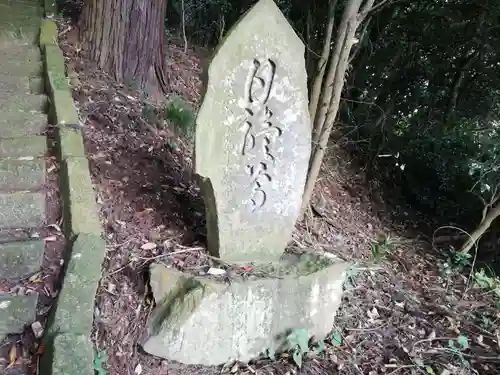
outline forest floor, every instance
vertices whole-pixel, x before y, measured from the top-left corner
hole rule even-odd
[[[316,355],[308,355],[300,371],[286,355],[273,361],[264,359],[231,367],[230,372],[242,374],[500,374],[500,312],[497,296],[475,286],[468,274],[454,273],[444,277],[437,266],[447,260],[427,242],[409,235],[402,229],[406,226],[383,218],[392,210],[369,191],[361,166],[340,146],[332,145],[314,196],[314,213],[297,225],[291,246],[304,249],[328,251],[356,265],[349,278],[334,330],[342,338],[341,342],[327,343],[326,350]],[[188,366],[153,357],[141,351],[137,343],[152,307],[144,277],[150,262],[162,260],[183,269],[209,263],[204,243],[204,205],[192,176],[192,139],[175,130],[176,126],[162,117],[162,111],[143,99],[140,93],[117,84],[83,57],[68,36],[71,32],[68,21],[60,20],[60,43],[65,52],[68,64],[78,75],[73,92],[84,126],[85,140],[107,245],[107,253],[97,297],[93,340],[98,350],[106,353],[105,371],[109,375],[171,375],[218,374],[221,369],[216,367]],[[191,49],[185,54],[181,45],[170,42],[167,49],[167,73],[172,94],[180,95],[196,108],[200,104],[201,64],[200,51]],[[376,239],[389,234],[392,240],[373,244]],[[376,249],[381,261],[374,262],[372,249]]]

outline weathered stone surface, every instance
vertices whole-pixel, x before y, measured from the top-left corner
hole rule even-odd
[[[52,102],[54,107],[54,113],[53,120],[51,117],[51,123],[62,125],[69,124],[79,126],[80,122],[69,88],[66,78],[64,83],[68,88],[65,90],[56,90],[51,93]]]
[[[45,155],[47,148],[47,144],[46,137],[42,136],[33,136],[29,137],[24,137],[4,139],[0,139],[0,158],[4,159],[9,158],[14,158],[41,157]]]
[[[85,157],[85,153],[83,139],[83,135],[81,129],[77,128],[77,129],[65,126],[61,126],[59,129],[61,156],[64,159],[71,157]]]
[[[4,73],[0,73],[0,93],[17,94],[30,94],[29,79],[26,77],[15,77],[8,75]]]
[[[64,58],[63,54],[61,50],[57,45],[53,45],[49,44],[44,46],[45,56],[45,64],[49,73],[55,74],[59,74],[64,76],[65,72],[65,67]]]
[[[0,278],[8,279],[25,277],[40,269],[43,261],[44,247],[44,241],[38,240],[36,241],[19,241],[8,243],[0,244]]]
[[[2,68],[4,71],[8,71],[11,76],[21,77],[30,76],[41,76],[43,72],[43,65],[38,62],[29,62],[25,64],[20,64],[12,62],[6,62],[2,61]],[[2,52],[0,49],[0,53]]]
[[[0,88],[0,110],[2,114],[10,118],[15,118],[16,115],[26,113],[31,114],[33,111],[35,114],[43,112],[47,106],[47,97],[44,95],[29,95],[29,86],[24,94],[17,93],[16,95],[11,95],[14,93],[2,92],[1,87]]]
[[[77,334],[88,334],[92,328],[95,298],[96,291],[101,275],[101,264],[103,260],[105,251],[105,241],[98,236],[89,234],[79,234],[72,246],[71,258],[69,261],[62,288],[58,300],[53,324],[50,328],[51,332],[71,332]]]
[[[44,85],[43,81],[41,77],[21,77],[4,74],[0,74],[0,93],[5,94],[40,94],[44,93]]]
[[[64,124],[79,125],[80,123],[77,111],[73,101],[71,92],[66,73],[63,53],[57,45],[45,45],[45,56],[47,69],[46,78],[52,103],[52,107],[50,111],[50,122],[54,124]]]
[[[26,325],[34,321],[36,314],[36,306],[38,298],[38,294],[31,294],[33,295],[21,296],[14,296],[4,297],[0,296],[0,343],[6,335],[9,334],[21,333]]]
[[[47,125],[47,116],[40,112],[36,111],[32,113],[26,112],[18,112],[11,111],[2,114],[5,116],[0,118],[0,138],[9,138],[26,136],[39,135],[44,131]]]
[[[286,244],[289,240],[299,213],[310,153],[311,127],[309,117],[303,44],[272,0],[261,0],[236,24],[218,50],[209,68],[206,92],[197,119],[195,158],[196,173],[200,176],[206,207],[208,244],[210,252],[226,261],[275,260],[283,253]]]
[[[5,41],[5,45],[0,44],[0,51],[6,54],[2,60],[2,67],[4,70],[4,62],[8,68],[11,65],[23,65],[31,63],[42,64],[42,58],[41,51],[38,47],[34,47],[31,45],[19,45],[13,44]],[[5,69],[4,72],[11,71],[6,69]]]
[[[40,34],[40,45],[51,44],[57,44],[57,26],[54,20],[44,19],[41,21]]]
[[[40,4],[38,0],[0,0],[0,6],[7,7],[11,11],[15,11],[19,12],[19,11],[32,14],[33,16],[37,16],[41,17],[43,15],[42,10]]]
[[[65,202],[70,210],[69,215],[70,230],[75,234],[82,234],[80,233],[93,234],[99,236],[102,232],[101,224],[97,212],[97,205],[89,170],[87,158],[68,158],[64,164],[65,168],[60,178],[68,180],[64,182],[67,187],[63,189],[62,194],[69,192],[69,196],[64,196]]]
[[[42,366],[41,364],[42,373],[54,375],[94,375],[93,360],[93,348],[88,334],[82,335],[68,333],[64,334],[59,334],[55,336],[51,345],[47,345],[46,352],[50,353],[53,359],[51,363],[47,363],[42,357]]]
[[[0,194],[0,228],[32,228],[41,225],[45,219],[45,194],[39,193],[26,193],[22,193],[4,194]]]
[[[294,329],[307,329],[310,334],[318,338],[324,338],[332,328],[336,311],[341,301],[342,288],[346,263],[337,263],[310,274],[300,276],[292,274],[281,278],[272,278],[241,281],[232,281],[230,285],[211,280],[192,277],[160,264],[153,265],[151,269],[151,284],[157,305],[148,322],[148,330],[142,343],[144,350],[154,355],[189,364],[217,365],[233,359],[248,361],[267,349],[277,349],[283,344],[283,340],[277,338]]]
[[[0,161],[0,189],[4,191],[11,190],[28,190],[41,187],[45,182],[46,171],[45,170],[45,161],[42,159],[36,159],[34,160],[4,160]]]

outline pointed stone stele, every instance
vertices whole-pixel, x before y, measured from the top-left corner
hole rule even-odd
[[[278,261],[291,235],[299,214],[310,154],[311,128],[308,110],[307,83],[303,44],[286,19],[272,0],[261,0],[229,31],[227,37],[217,51],[209,67],[205,95],[197,119],[195,150],[195,171],[199,178],[206,207],[208,247],[211,254],[227,262]]]
[[[270,0],[259,0],[228,33],[227,37],[217,50],[208,70],[205,95],[197,120],[195,154],[195,169],[205,201],[208,247],[211,254],[230,264],[245,262],[270,271],[255,273],[244,279],[236,277],[229,283],[208,277],[197,277],[158,265],[151,266],[151,280],[156,306],[150,317],[141,343],[145,351],[157,356],[190,364],[217,365],[232,360],[248,361],[266,350],[282,349],[288,332],[305,328],[310,335],[322,340],[333,327],[334,317],[341,300],[343,282],[347,265],[341,262],[328,262],[319,257],[311,269],[301,267],[309,263],[300,258],[297,265],[289,265],[281,259],[299,214],[310,155],[311,131],[308,109],[304,46],[274,2]]]

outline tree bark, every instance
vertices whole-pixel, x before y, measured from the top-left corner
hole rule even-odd
[[[457,72],[455,74],[450,92],[450,96],[447,110],[445,116],[445,122],[448,123],[452,118],[454,112],[456,108],[459,91],[461,87],[466,73],[471,67],[475,60],[479,55],[477,51],[469,54],[463,61],[458,68]]]
[[[321,105],[314,125],[313,136],[313,147],[312,160],[308,174],[303,197],[301,212],[304,213],[309,204],[325,153],[332,128],[338,112],[345,75],[347,70],[349,57],[353,44],[353,38],[358,27],[373,5],[374,0],[367,0],[360,11],[362,0],[350,0],[346,5],[337,37],[334,54],[332,55],[327,76],[323,86],[323,91],[321,97]]]
[[[165,67],[165,41],[164,22],[166,14],[167,0],[86,0],[80,20],[80,29],[83,46],[91,60],[95,61],[100,69],[111,75],[119,82],[144,91],[151,97],[161,97],[166,90]]]
[[[320,106],[315,116],[312,139],[313,145],[313,151],[318,143],[327,114],[330,108],[330,103],[333,99],[334,85],[340,59],[345,53],[349,54],[352,43],[352,38],[356,29],[351,27],[352,35],[350,39],[346,37],[348,30],[348,26],[354,22],[361,5],[362,0],[350,0],[346,5],[339,28],[337,33],[335,45],[333,54],[330,59],[328,72],[326,77],[320,97]],[[342,75],[342,85],[340,89],[341,91],[343,84],[343,77],[345,74],[345,70]],[[350,46],[346,52],[347,47],[346,43]]]
[[[324,74],[326,70],[326,66],[330,55],[332,35],[334,26],[335,16],[335,11],[337,0],[330,0],[329,5],[329,11],[327,27],[323,44],[322,52],[319,60],[318,61],[317,68],[313,82],[311,92],[309,109],[312,123],[314,124],[317,109],[320,98],[321,90],[323,83]]]
[[[464,253],[468,253],[475,245],[486,232],[488,230],[495,219],[500,216],[500,203],[497,203],[496,206],[491,209],[485,216],[478,226],[470,235],[467,241],[465,242],[460,250],[460,252]]]

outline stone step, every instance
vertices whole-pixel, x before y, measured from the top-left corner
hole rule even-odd
[[[42,95],[28,94],[29,93],[14,95],[10,94],[1,90],[2,85],[0,81],[0,113],[2,113],[2,117],[7,116],[11,113],[27,112],[25,113],[45,112],[47,109],[48,102],[48,98],[46,95]]]
[[[33,190],[42,187],[45,182],[46,173],[45,162],[43,158],[32,160],[0,160],[0,191]]]
[[[0,44],[0,56],[2,63],[2,69],[3,73],[7,73],[9,66],[14,65],[22,65],[32,63],[43,64],[41,51],[38,47],[34,47],[31,45],[21,45],[15,44],[15,41],[8,40]]]
[[[34,228],[40,226],[45,220],[45,193],[32,193],[20,192],[22,193],[0,194],[0,229]]]
[[[18,334],[23,332],[24,328],[35,320],[36,314],[36,307],[38,299],[38,293],[25,296],[0,296],[0,342],[9,334]]]
[[[10,27],[9,29],[8,25],[0,25],[0,47],[13,46],[29,46],[34,47],[38,45],[38,32],[36,33],[32,29],[28,35],[21,33],[20,30]]]
[[[19,137],[40,135],[46,130],[47,122],[47,117],[44,113],[20,113],[15,116],[12,116],[8,118],[0,118],[0,138],[12,138]]]
[[[46,154],[47,148],[47,140],[45,136],[33,136],[29,137],[20,137],[16,138],[0,139],[0,159],[18,159],[22,158],[25,159],[29,157],[42,157]]]
[[[43,17],[43,9],[39,3],[27,1],[9,0],[0,0],[0,10],[3,11],[13,10],[16,11],[21,8],[23,12],[36,16]]]
[[[44,81],[41,76],[25,77],[14,76],[8,75],[4,73],[0,73],[0,95],[4,93],[11,94],[44,94]]]
[[[25,7],[42,8],[43,6],[43,1],[39,0],[0,0],[0,3],[3,4],[12,6],[21,5]]]
[[[24,4],[12,5],[6,5],[0,3],[0,21],[9,21],[13,23],[19,24],[19,26],[30,25],[30,23],[23,23],[27,21],[36,22],[40,22],[42,15],[42,9],[35,7],[25,6]]]
[[[1,244],[0,245],[0,279],[15,279],[24,278],[29,276],[41,268],[43,262],[45,245],[43,240],[37,240],[33,241],[19,241]]]
[[[0,33],[1,39],[9,38],[13,38],[15,42],[22,43],[36,43],[39,32],[40,26],[40,19],[29,18],[21,19],[2,19],[0,15]]]
[[[39,62],[17,63],[5,62],[0,60],[0,64],[2,67],[2,72],[7,73],[11,76],[18,77],[43,77],[43,65],[41,61]]]
[[[1,117],[0,118],[0,138],[13,138],[18,137],[39,135],[46,130],[47,123],[47,117],[44,113],[38,112],[28,113],[30,112],[8,112]]]

